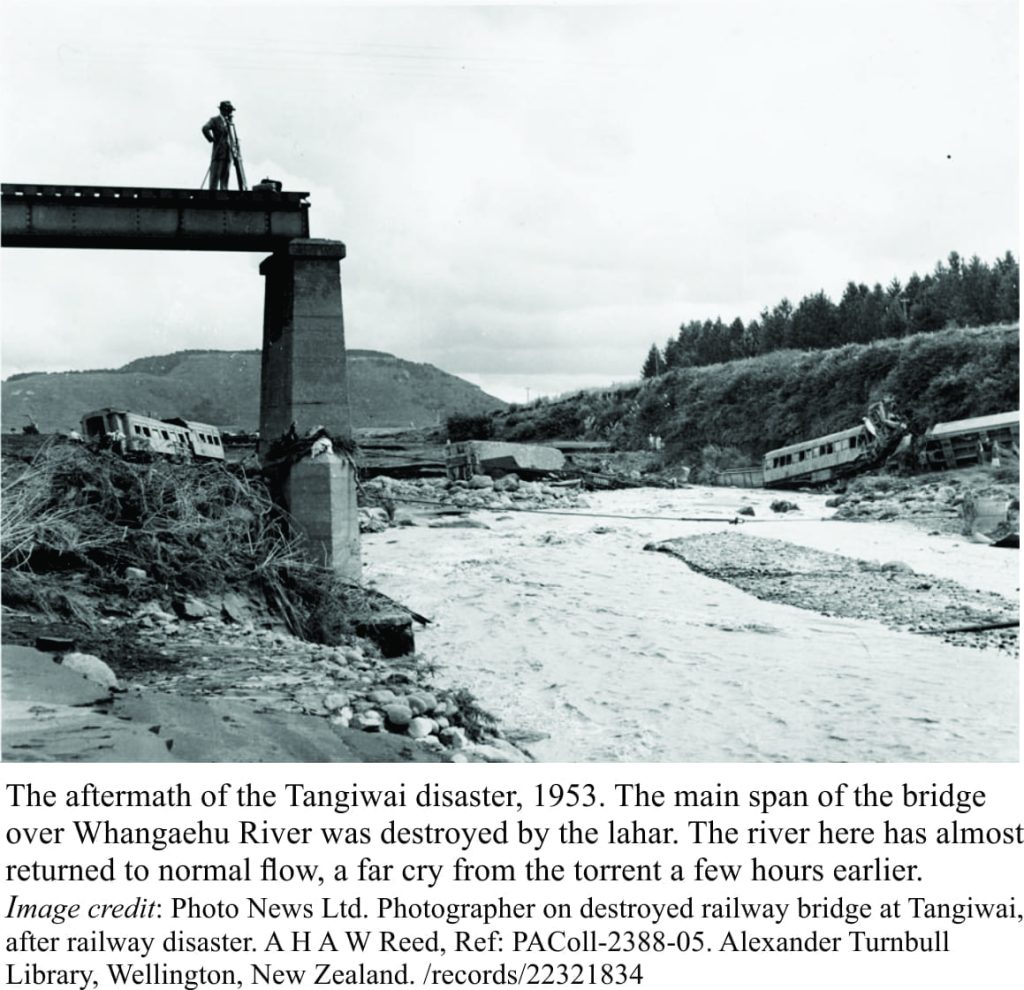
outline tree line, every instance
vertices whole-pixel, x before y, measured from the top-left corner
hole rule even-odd
[[[676,368],[704,366],[760,355],[783,349],[815,350],[939,330],[948,327],[969,327],[1019,321],[1019,263],[1010,251],[989,266],[975,254],[966,264],[955,250],[945,262],[938,262],[933,272],[920,277],[916,272],[903,284],[895,277],[886,288],[848,282],[838,305],[822,290],[803,298],[795,308],[786,297],[746,325],[740,317],[727,324],[721,319],[686,322],[662,348],[652,344],[642,368],[642,377],[651,378]]]

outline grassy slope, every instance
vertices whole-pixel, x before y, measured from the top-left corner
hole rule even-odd
[[[534,441],[573,437],[608,440],[623,449],[642,448],[649,433],[663,436],[669,461],[699,463],[707,447],[730,448],[733,460],[757,460],[765,450],[857,424],[873,400],[888,395],[920,431],[936,422],[1017,409],[1019,391],[1018,326],[950,330],[823,351],[783,352],[702,368],[681,369],[638,384],[607,391],[592,391],[505,411],[496,416],[496,434],[507,439]]]

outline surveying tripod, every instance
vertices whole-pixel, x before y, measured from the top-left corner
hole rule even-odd
[[[244,191],[248,190],[248,186],[245,173],[236,129],[232,118],[227,118],[229,148],[237,179],[239,190]]]
[[[227,128],[229,153],[234,167],[238,186],[240,191],[247,191],[248,187],[237,134],[233,119],[225,118]],[[199,188],[205,188],[207,181],[211,175],[212,161],[209,167]]]

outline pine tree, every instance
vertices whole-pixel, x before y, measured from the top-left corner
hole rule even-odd
[[[642,379],[649,379],[660,375],[664,369],[664,360],[657,346],[652,344],[642,368]]]
[[[787,298],[783,298],[772,310],[766,309],[762,311],[760,319],[761,330],[760,345],[760,353],[768,353],[785,347],[790,334],[790,326],[792,318],[792,306]]]
[[[1019,320],[1019,265],[1012,253],[1008,251],[1004,257],[996,261],[995,266],[996,285],[995,298],[995,308],[996,318],[1002,322],[1014,322]]]
[[[822,290],[813,295],[805,297],[794,312],[790,327],[789,346],[801,349],[816,349],[836,346],[839,321],[837,307]]]
[[[743,321],[738,317],[728,326],[727,333],[728,355],[727,360],[736,360],[746,356],[745,345],[745,329]]]

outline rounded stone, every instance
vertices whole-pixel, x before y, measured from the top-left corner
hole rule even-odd
[[[403,727],[408,726],[413,717],[413,713],[409,706],[401,702],[396,702],[388,705],[385,709],[385,715],[389,724],[398,727]]]
[[[407,696],[406,700],[415,715],[433,712],[437,706],[437,700],[435,696],[428,692],[418,691]]]
[[[407,730],[409,736],[413,738],[423,738],[432,734],[436,731],[437,726],[433,719],[421,716],[417,716],[409,722]]]

